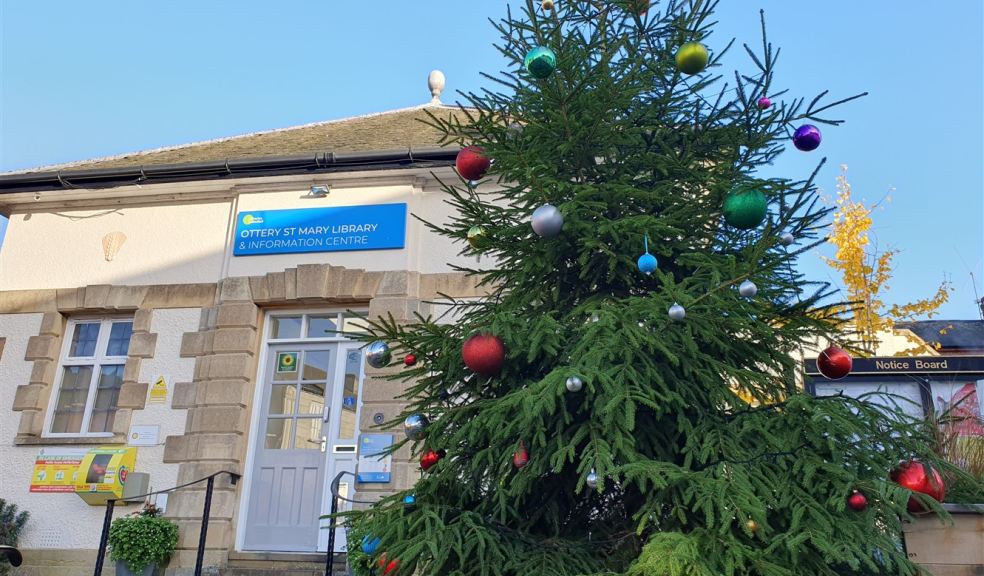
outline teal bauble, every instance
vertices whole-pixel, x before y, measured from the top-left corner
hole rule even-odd
[[[746,230],[759,226],[766,219],[768,204],[765,195],[760,191],[752,189],[742,189],[731,192],[724,201],[723,210],[725,221],[733,227]]]
[[[529,51],[524,60],[524,68],[532,75],[537,78],[542,79],[549,77],[556,69],[557,61],[556,55],[550,48],[543,46],[538,46]]]

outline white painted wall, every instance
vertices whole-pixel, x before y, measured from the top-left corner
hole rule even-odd
[[[93,550],[97,548],[105,508],[89,506],[73,493],[42,494],[29,492],[34,463],[41,446],[17,446],[13,444],[20,416],[10,411],[17,385],[29,381],[33,363],[24,360],[28,337],[39,332],[42,315],[38,314],[0,315],[0,334],[8,339],[0,362],[0,463],[0,496],[30,512],[31,516],[19,545],[26,550],[43,548]],[[197,309],[155,310],[152,320],[152,331],[159,334],[155,358],[141,361],[141,382],[165,373],[171,386],[178,381],[192,381],[195,359],[179,357],[181,335],[188,331],[197,331],[201,310]],[[170,409],[170,394],[166,405],[147,405],[145,410],[133,412],[131,424],[152,424],[161,426],[160,446],[139,447],[135,471],[149,473],[155,490],[176,485],[178,464],[163,464],[163,442],[168,434],[183,434],[187,411]],[[135,508],[128,507],[120,510],[117,517]]]

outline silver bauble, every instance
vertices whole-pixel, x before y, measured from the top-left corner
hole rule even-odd
[[[377,340],[368,345],[365,350],[366,359],[368,364],[374,368],[382,368],[388,365],[391,359],[391,352],[388,344],[382,340]]]
[[[583,387],[583,382],[580,377],[576,375],[571,375],[573,376],[568,377],[565,384],[568,391],[574,393],[579,392]]]
[[[593,469],[586,477],[586,483],[587,487],[594,491],[597,488],[599,477]]]
[[[795,242],[795,238],[793,234],[789,232],[785,232],[780,236],[780,241],[783,246],[790,246]]]
[[[405,419],[404,426],[404,432],[409,439],[416,441],[422,440],[425,436],[425,430],[429,424],[427,417],[421,414],[412,414]]]
[[[559,210],[554,206],[550,204],[545,204],[534,211],[531,217],[531,225],[535,233],[542,237],[551,237],[556,235],[560,232],[564,222],[563,217]]]
[[[746,279],[739,286],[738,290],[740,295],[744,297],[749,298],[754,297],[757,293],[758,289],[756,285],[751,281]]]
[[[681,321],[685,319],[686,313],[685,308],[677,303],[674,303],[668,310],[668,314],[671,319],[675,321]]]

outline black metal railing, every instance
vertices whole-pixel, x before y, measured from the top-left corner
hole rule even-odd
[[[17,567],[21,565],[23,560],[21,553],[15,547],[4,545],[0,545],[0,558],[6,559],[13,567]]]
[[[337,523],[338,503],[340,500],[356,504],[363,504],[372,505],[376,502],[363,501],[347,498],[339,495],[339,485],[342,478],[347,475],[356,476],[351,472],[344,471],[337,474],[330,485],[332,498],[330,509],[330,518],[329,535],[327,549],[325,576],[333,576],[334,570],[334,549],[336,537]]]
[[[107,501],[99,548],[94,571],[94,576],[101,576],[106,553],[108,538],[116,502],[132,502],[155,495],[169,493],[203,482],[207,482],[202,518],[202,522],[197,553],[194,575],[201,576],[203,565],[205,545],[210,514],[210,510],[215,478],[224,474],[229,475],[231,484],[235,485],[242,475],[228,471],[220,471],[209,476],[168,489],[125,498],[111,499]]]

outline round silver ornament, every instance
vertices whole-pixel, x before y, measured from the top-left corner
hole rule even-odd
[[[594,491],[597,488],[599,477],[593,469],[586,478],[586,483],[587,487]]]
[[[583,387],[583,382],[581,378],[577,375],[573,375],[568,377],[565,384],[568,391],[574,393],[581,391]]]
[[[678,303],[674,303],[668,310],[668,314],[671,319],[675,321],[680,321],[684,320],[686,316],[686,312],[683,306],[679,305]]]
[[[374,368],[382,368],[389,364],[391,357],[391,352],[388,344],[378,339],[367,346],[365,352],[367,363]]]
[[[542,237],[551,237],[556,235],[560,232],[564,222],[563,217],[559,210],[554,206],[550,204],[545,204],[534,211],[531,217],[531,225],[535,233]]]
[[[425,430],[429,424],[427,417],[421,414],[412,414],[406,418],[404,424],[404,432],[409,439],[416,441],[422,440],[425,436]]]
[[[780,237],[780,241],[783,246],[790,246],[795,242],[795,238],[793,234],[789,232],[784,232]]]
[[[751,281],[746,279],[739,285],[738,290],[740,295],[747,298],[751,298],[755,296],[758,290],[757,286]]]

